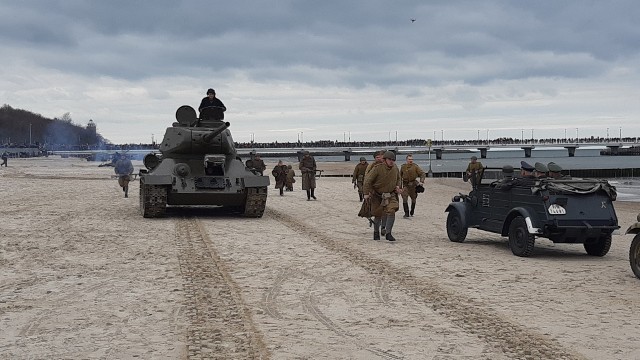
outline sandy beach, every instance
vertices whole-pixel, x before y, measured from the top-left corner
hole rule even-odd
[[[515,257],[503,237],[471,229],[465,243],[451,243],[446,236],[446,207],[453,195],[470,190],[468,184],[452,179],[427,179],[426,192],[419,197],[415,217],[405,220],[399,212],[394,232],[398,242],[374,241],[366,220],[356,216],[360,203],[349,178],[331,177],[318,179],[317,201],[307,201],[298,181],[294,190],[281,197],[271,185],[265,215],[258,220],[231,216],[220,209],[169,209],[165,219],[143,219],[138,210],[138,182],[131,182],[130,198],[124,198],[111,169],[85,160],[50,158],[10,159],[8,168],[0,168],[0,359],[536,359],[640,359],[640,282],[629,269],[628,252],[632,235],[614,235],[611,250],[604,258],[588,256],[581,245],[555,244],[540,238],[531,258]],[[622,234],[640,211],[640,203],[615,202]],[[342,163],[324,163],[318,166],[329,174],[351,173]]]

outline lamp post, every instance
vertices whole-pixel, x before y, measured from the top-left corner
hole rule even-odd
[[[564,140],[566,144],[567,142],[567,130],[565,127],[564,132]]]
[[[578,129],[580,128],[576,128],[576,143],[579,143],[579,131]]]
[[[622,142],[622,134],[621,136],[622,127],[620,127],[619,130],[619,141]]]
[[[32,125],[30,122],[29,127],[29,144],[31,147],[32,141]]]
[[[521,129],[521,143],[524,143],[524,129]]]
[[[608,143],[609,141],[609,129],[607,126],[606,131],[606,137]]]
[[[489,143],[489,129],[487,129],[486,132],[487,136],[486,134],[486,140],[488,146]]]

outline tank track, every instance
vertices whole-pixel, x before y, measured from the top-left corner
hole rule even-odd
[[[247,196],[244,209],[244,216],[258,218],[263,216],[266,205],[267,195],[267,187],[258,187],[254,188],[247,188]]]
[[[161,217],[165,215],[167,200],[167,190],[164,186],[141,184],[140,185],[140,210],[142,215],[146,218]]]

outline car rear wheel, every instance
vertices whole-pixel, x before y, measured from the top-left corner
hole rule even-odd
[[[629,259],[632,270],[636,276],[636,277],[640,278],[640,234],[637,234],[634,238],[631,245],[629,253]]]
[[[528,257],[532,253],[535,243],[535,236],[530,234],[525,221],[521,215],[513,219],[509,227],[509,247],[514,255],[522,257]]]
[[[468,228],[463,223],[460,213],[456,210],[452,209],[448,214],[447,221],[447,234],[451,242],[463,242],[467,236]]]
[[[598,240],[584,243],[584,247],[588,255],[597,256],[601,257],[607,254],[611,246],[612,238],[611,234],[604,236],[600,237]]]

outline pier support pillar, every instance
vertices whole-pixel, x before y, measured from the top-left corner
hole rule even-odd
[[[436,158],[437,160],[441,160],[442,158],[443,149],[441,148],[436,148],[438,149],[434,149],[434,150],[436,154]]]
[[[578,146],[565,146],[565,147],[568,151],[568,156],[570,157],[574,157],[575,155],[575,151],[577,147]]]
[[[525,156],[526,158],[530,158],[531,156],[532,148],[533,150],[534,146],[525,146],[520,148],[525,151]]]
[[[304,156],[304,151],[302,150],[301,150],[297,151],[297,153],[298,161],[301,162]]]
[[[352,152],[348,150],[344,150],[346,151],[343,151],[345,159],[344,161],[350,161],[350,157],[352,153]]]
[[[607,145],[607,146],[610,150],[610,154],[614,156],[617,155],[619,155],[619,151],[620,146],[616,145]]]
[[[487,152],[489,148],[490,147],[482,147],[477,149],[480,150],[480,154],[482,159],[488,158],[487,157]]]

